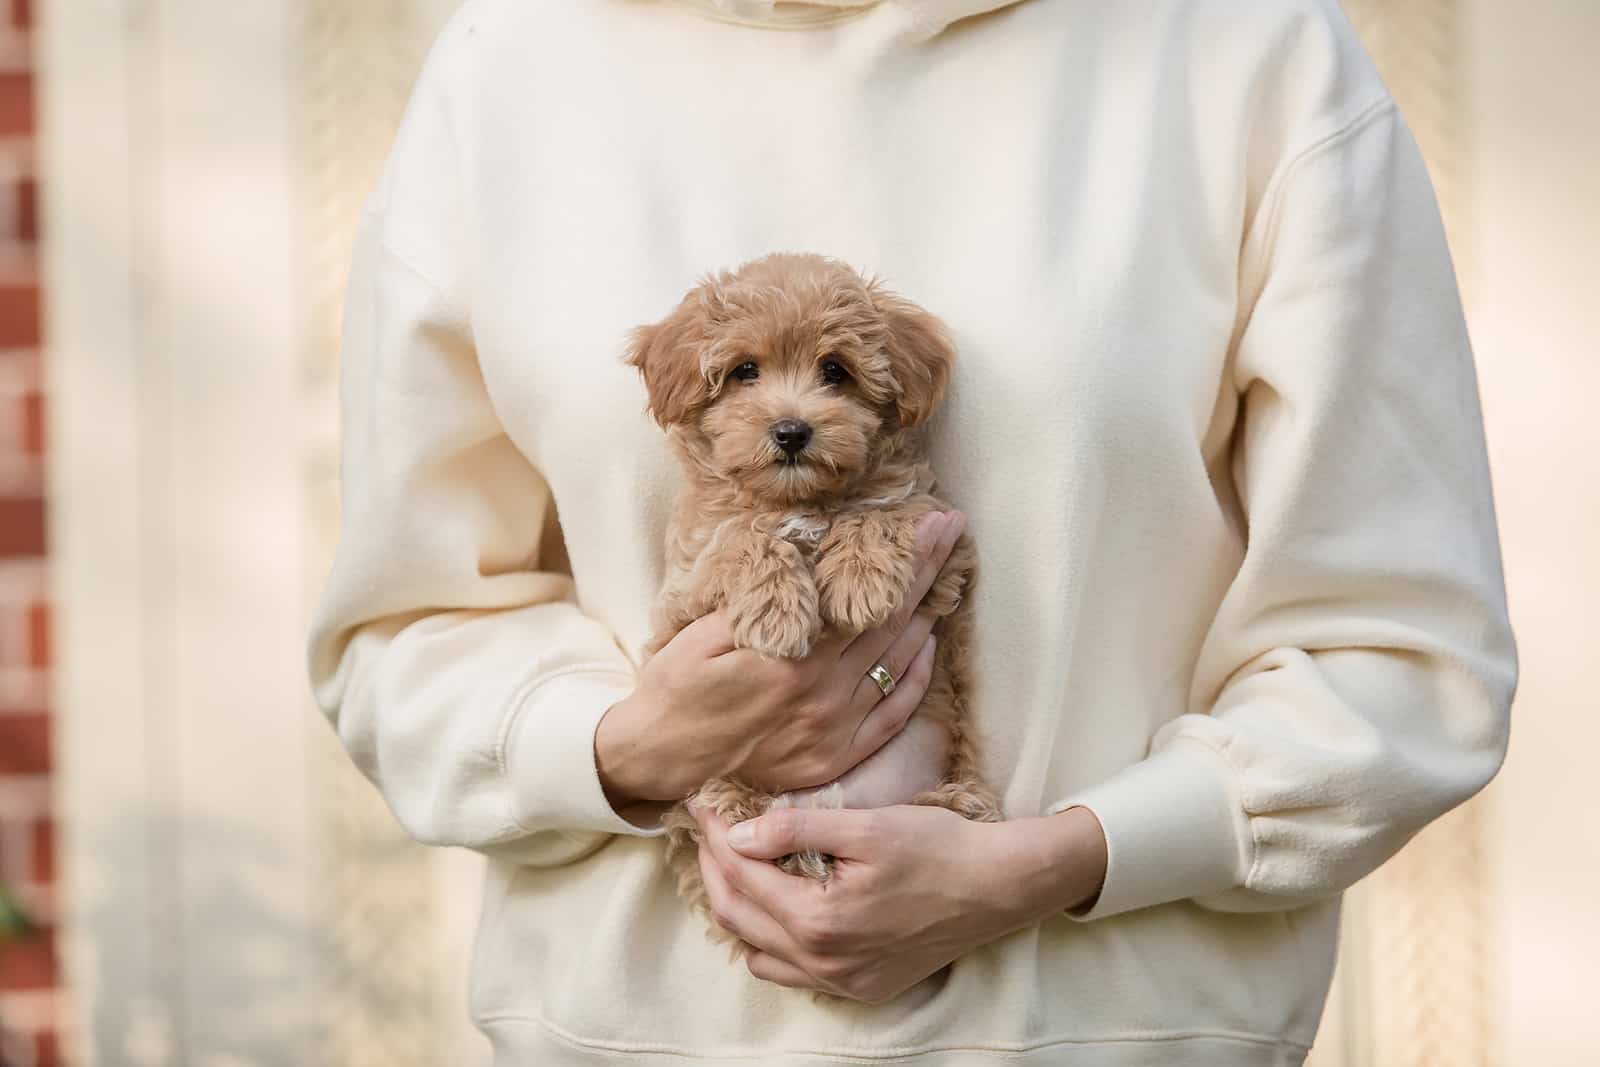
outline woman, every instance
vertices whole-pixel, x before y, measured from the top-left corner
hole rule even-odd
[[[434,49],[363,227],[347,311],[344,536],[310,644],[316,692],[352,755],[419,840],[482,849],[491,860],[471,1001],[503,1064],[839,1062],[1252,1065],[1300,1063],[1315,1032],[1333,962],[1340,893],[1497,771],[1515,674],[1470,350],[1434,201],[1415,145],[1332,0],[738,2],[469,0]],[[655,822],[661,806],[712,774],[746,773],[788,788],[843,774],[884,744],[917,777],[916,729],[918,619],[796,666],[733,651],[717,615],[692,626],[640,672],[673,468],[621,351],[627,328],[659,318],[699,273],[781,249],[822,252],[870,270],[948,323],[961,352],[948,402],[932,431],[934,465],[980,545],[975,711],[1010,821],[984,826],[914,807],[767,816],[731,832],[707,819],[703,868],[719,920],[744,942],[744,963],[730,962],[672,893]],[[841,857],[829,888],[781,874],[764,859],[804,846]],[[880,705],[861,676],[880,660],[904,683]],[[928,574],[955,527],[924,529]]]

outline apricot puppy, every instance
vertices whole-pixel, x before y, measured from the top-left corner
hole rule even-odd
[[[667,576],[646,655],[655,652],[692,621],[718,608],[729,614],[736,645],[778,657],[803,658],[823,631],[853,634],[883,623],[901,606],[914,575],[914,525],[928,511],[949,509],[937,496],[920,429],[941,402],[955,354],[942,324],[927,312],[835,260],[814,255],[774,254],[705,277],[664,321],[634,331],[627,359],[644,377],[651,415],[663,427],[687,477],[665,537]],[[978,744],[968,717],[971,617],[963,598],[973,578],[975,553],[965,533],[923,603],[939,617],[933,678],[918,714],[944,723],[952,741],[942,786],[915,798],[977,820],[1000,819],[999,805],[981,777]],[[697,861],[698,833],[684,803],[668,815],[668,855],[681,895],[703,910],[706,903]],[[789,802],[731,778],[707,782],[694,797],[735,823]],[[826,879],[828,857],[801,854],[784,859],[784,869]],[[839,803],[836,789],[820,792],[811,803]]]

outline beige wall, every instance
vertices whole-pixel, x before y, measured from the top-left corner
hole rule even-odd
[[[1600,678],[1600,285],[1600,4],[1592,0],[1476,0],[1471,6],[1475,183],[1471,325],[1477,349],[1511,599],[1523,670],[1507,765],[1493,789],[1500,934],[1503,1062],[1511,1066],[1575,1067],[1600,1061],[1600,856]]]
[[[333,387],[321,295],[341,287],[352,219],[373,182],[419,57],[451,0],[306,0],[243,4],[180,0],[103,3],[58,0],[41,6],[41,171],[48,178],[43,269],[49,282],[50,484],[58,706],[56,804],[62,826],[65,1029],[71,1063],[146,1067],[191,1064],[434,1066],[476,1063],[484,1042],[467,1027],[462,977],[475,907],[476,857],[407,843],[312,708],[303,666],[309,577],[326,571],[325,498],[332,494]]]

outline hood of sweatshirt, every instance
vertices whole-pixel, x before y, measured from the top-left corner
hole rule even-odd
[[[880,4],[901,8],[909,18],[916,37],[932,38],[956,21],[1014,5],[1022,0],[683,0],[688,4],[713,17],[748,25],[778,28],[799,28],[824,24],[859,15]]]

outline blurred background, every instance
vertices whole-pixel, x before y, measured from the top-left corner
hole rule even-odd
[[[336,534],[336,330],[353,221],[381,163],[420,57],[454,0],[0,0],[0,1065],[395,1066],[481,1063],[483,1048],[465,1021],[463,973],[478,889],[473,856],[411,846],[347,762],[310,703],[302,666],[302,634]],[[1589,0],[1347,0],[1347,7],[1418,135],[1442,198],[1475,339],[1522,674],[1508,765],[1484,795],[1433,827],[1350,895],[1335,992],[1313,1060],[1317,1067],[1580,1067],[1600,1061],[1600,823],[1592,786],[1600,753],[1600,702],[1591,670],[1600,650],[1600,421],[1600,2]]]

